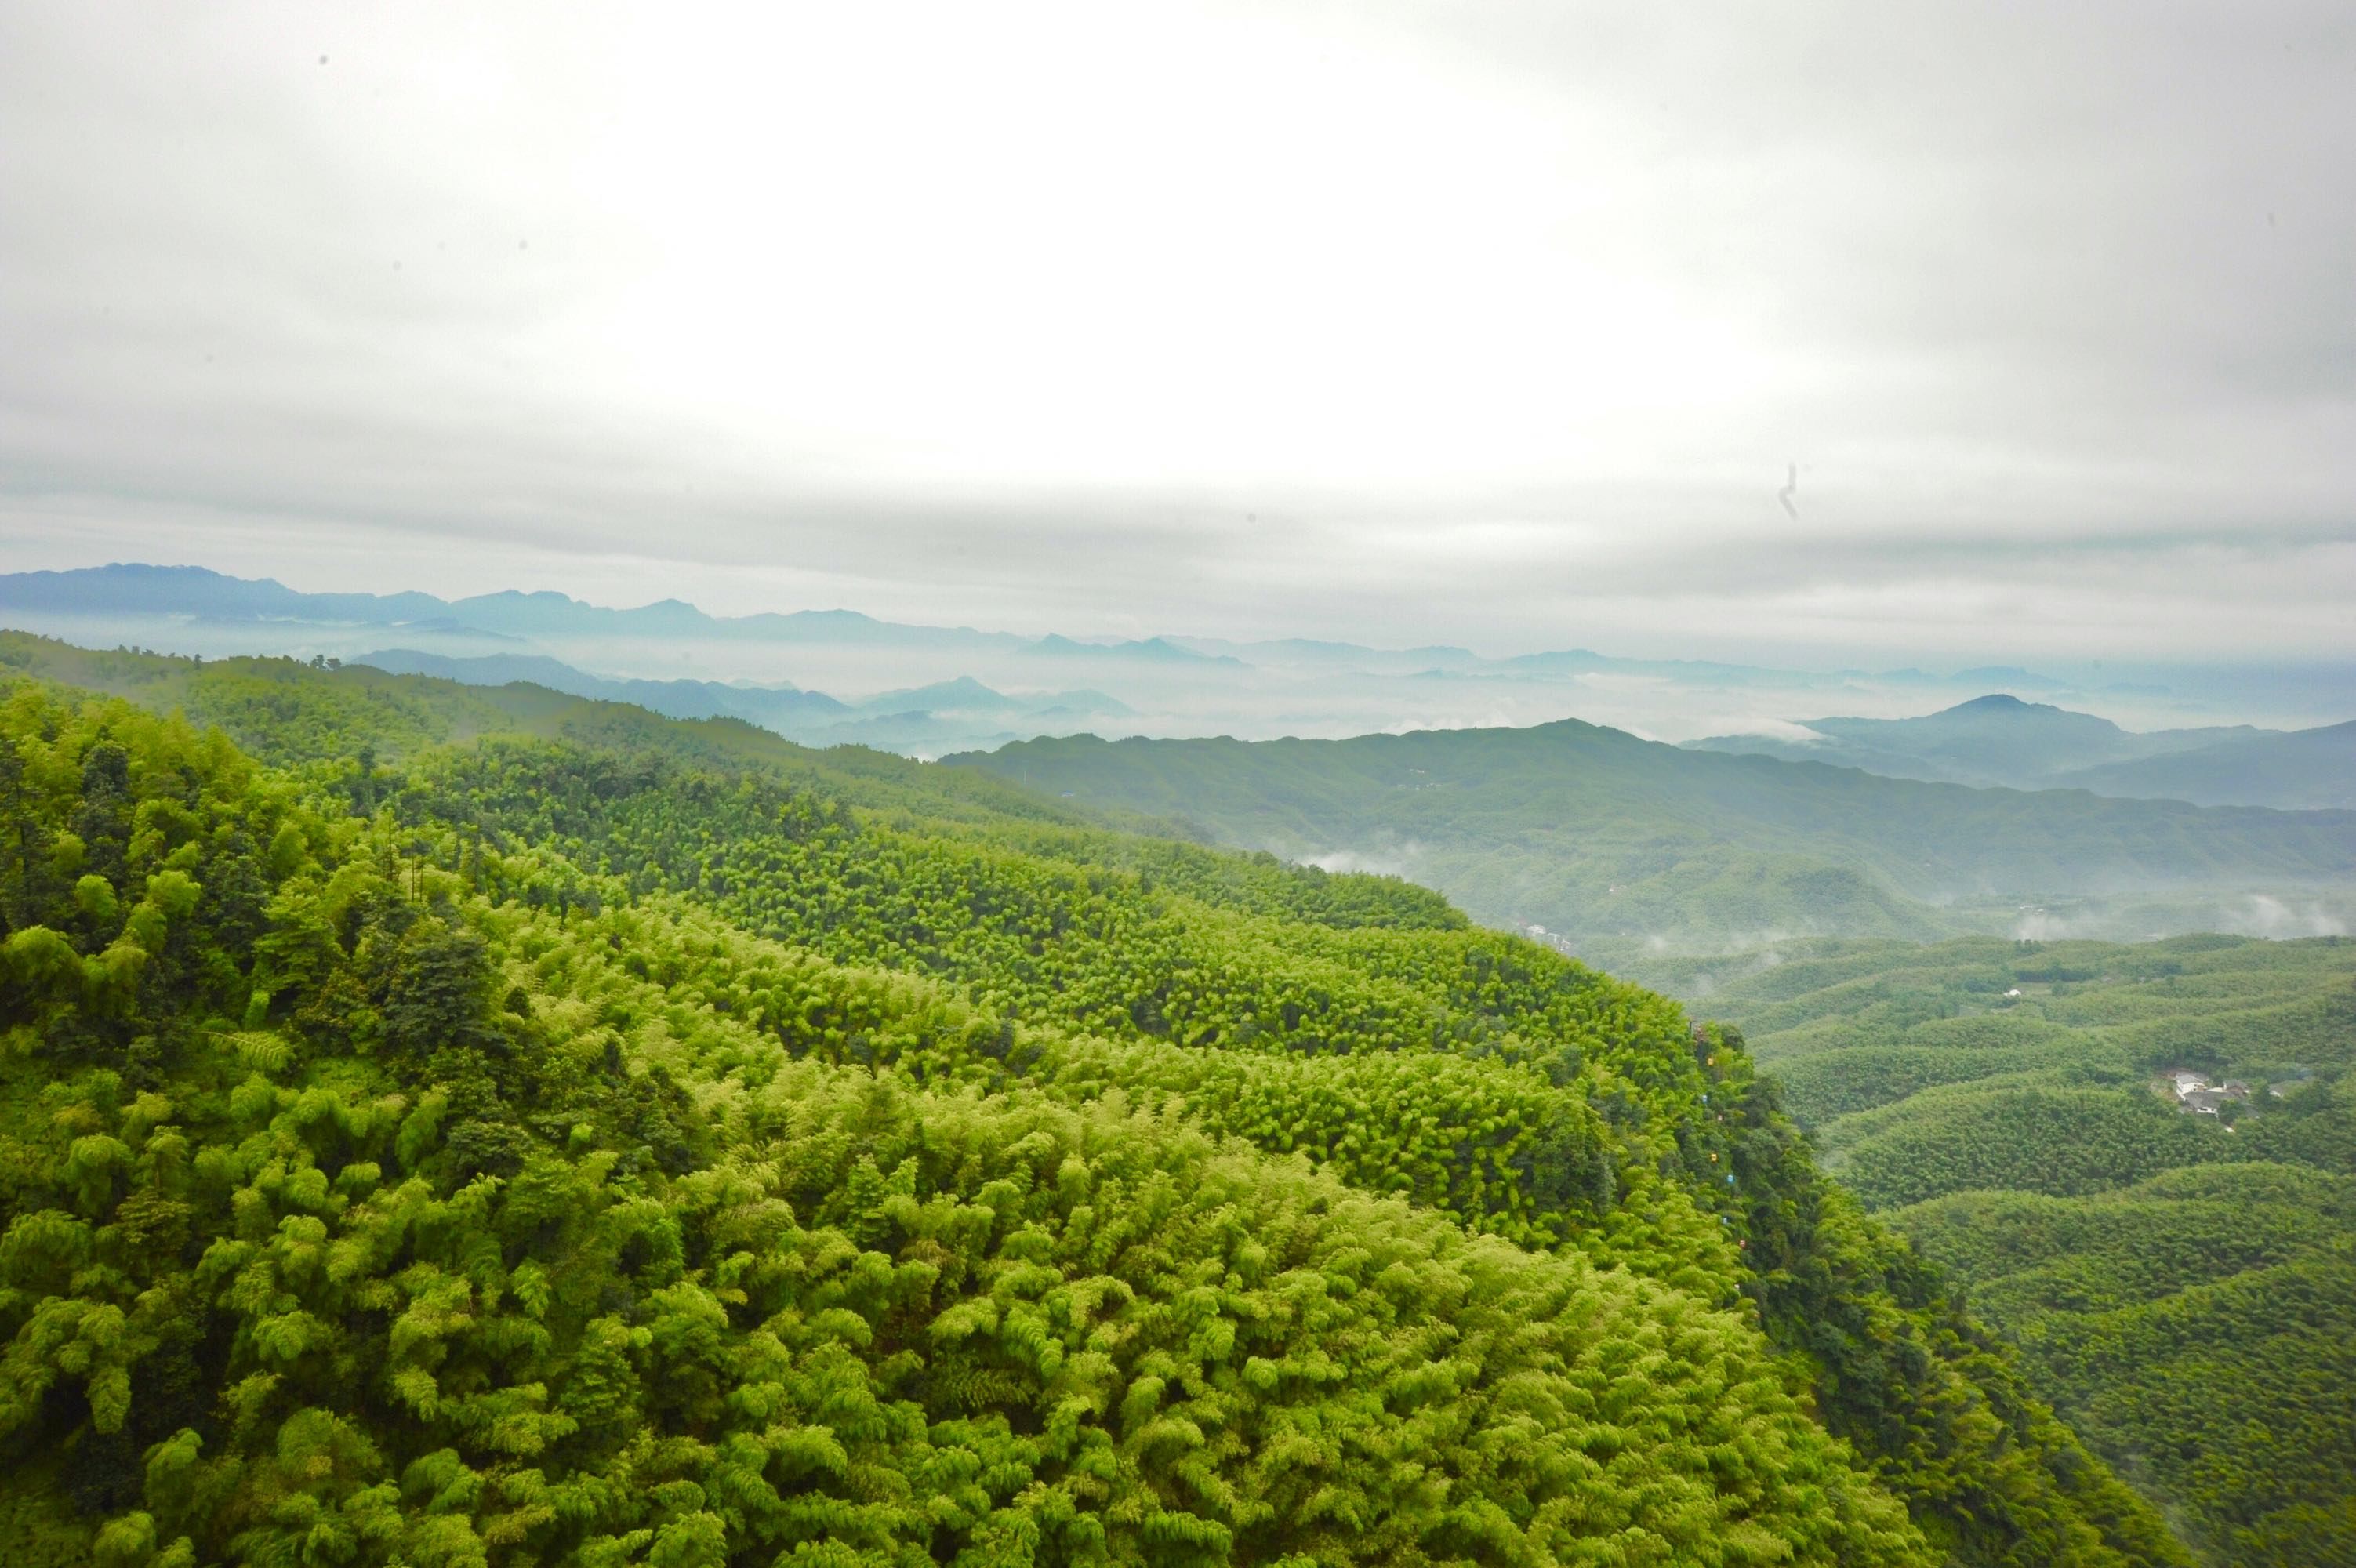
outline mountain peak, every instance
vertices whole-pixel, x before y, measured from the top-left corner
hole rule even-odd
[[[1916,719],[1888,721],[1901,725],[1931,725],[1944,720],[1989,720],[1999,724],[2037,722],[2048,726],[2070,725],[2092,731],[2116,732],[2117,726],[2109,719],[2050,703],[2025,700],[2008,693],[1991,693]]]

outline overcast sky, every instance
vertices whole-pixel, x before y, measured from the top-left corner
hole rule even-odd
[[[0,7],[0,568],[187,561],[315,589],[556,587],[608,604],[679,595],[722,612],[828,607],[1034,631],[1288,635],[1705,654],[2356,657],[2356,14],[2345,5],[91,5],[25,0]]]

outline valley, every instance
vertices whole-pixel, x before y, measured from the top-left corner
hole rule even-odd
[[[946,759],[1102,807],[1173,821],[1205,837],[1319,864],[1390,870],[1442,889],[1486,924],[1543,927],[1575,954],[1619,972],[1652,979],[1683,961],[1814,936],[1931,940],[1972,932],[2115,937],[2237,929],[2272,936],[2344,929],[2355,917],[2356,812],[2235,809],[1921,782],[1820,764],[1676,748],[1596,725],[1567,721],[1526,729],[1417,733],[1322,741],[1042,739]]]
[[[0,4],[0,1568],[2356,1568],[2356,32],[2343,6],[1639,6],[1474,0],[411,5]]]
[[[2218,1562],[2334,1562],[2356,1551],[2356,1412],[2345,1396],[2356,1374],[2356,942],[2336,938],[2276,943],[2192,936],[2161,943],[1801,943],[1746,973],[1688,972],[1683,985],[1708,1015],[1733,1022],[1837,1178],[1948,1273],[1984,1317],[2019,1347],[2034,1380],[2097,1452],[2157,1496]],[[2178,1092],[2177,1078],[2237,1084],[2242,1097]]]
[[[1319,743],[1029,741],[929,766],[860,746],[805,747],[738,715],[687,718],[528,682],[485,685],[320,660],[173,659],[0,633],[21,823],[7,944],[22,1093],[89,1107],[58,1127],[172,1113],[174,1138],[241,1138],[236,1105],[389,1093],[421,1071],[459,1107],[308,1144],[326,1177],[399,1162],[417,1199],[444,1204],[557,1160],[624,1158],[626,1201],[691,1215],[714,1179],[903,1250],[929,1234],[901,1208],[842,1208],[890,1169],[928,1204],[980,1202],[1004,1138],[1132,1187],[1226,1149],[1256,1192],[1287,1169],[1451,1227],[1422,1269],[1470,1244],[1575,1270],[1538,1288],[1590,1316],[1630,1280],[1722,1321],[1728,1356],[1807,1369],[1749,1416],[1743,1443],[1847,1444],[1855,1501],[1763,1528],[1847,1561],[2322,1563],[2341,1548],[2352,1423],[2306,1376],[2340,1377],[2356,1165],[2356,946],[2200,934],[2128,945],[1952,935],[1976,918],[2019,919],[2007,878],[2068,876],[2058,897],[2154,910],[2258,885],[2323,908],[2346,877],[2351,817],[1969,788],[1663,746],[1582,724]],[[291,1486],[213,1417],[156,1415],[151,1341],[213,1345],[173,1377],[329,1377],[385,1328],[362,1296],[280,1295],[326,1337],[273,1362],[199,1288],[228,1239],[129,1263],[126,1195],[121,1176],[67,1190],[35,1174],[47,1132],[19,1122],[13,1211],[103,1248],[195,1316],[126,1340],[135,1443],[63,1360],[23,1362],[19,1388],[89,1390],[13,1429],[62,1445],[0,1508],[71,1562],[91,1509],[174,1506],[123,1467],[188,1418],[212,1485]],[[1108,1407],[1013,1346],[897,1372],[859,1337],[936,1359],[877,1299],[845,1340],[873,1393],[925,1408],[930,1444],[1029,1443],[1026,1411],[1065,1399],[1083,1440]],[[297,1384],[259,1421],[343,1422],[375,1443],[444,1442],[490,1486],[507,1473],[447,1406]],[[418,942],[469,952],[408,1066],[369,1064]],[[541,1360],[507,1374],[484,1339],[468,1377],[487,1401],[512,1376],[572,1389],[594,1335],[622,1332],[579,1298]],[[610,1506],[567,1530],[724,1531],[789,1543],[796,1515]],[[1236,1549],[1293,1514],[1265,1476],[1212,1510],[1147,1469],[1148,1492]],[[131,1304],[25,1261],[16,1310],[86,1316]],[[585,1485],[626,1458],[566,1414],[533,1441]],[[1079,1289],[1076,1231],[1046,1251],[970,1255],[969,1293],[1033,1256]],[[1365,1494],[1355,1517],[1436,1542],[1462,1527]],[[645,1393],[617,1431],[730,1431]],[[1703,1537],[1589,1487],[1587,1503],[1692,1552]],[[1022,1211],[1043,1238],[1096,1222],[1038,1186]],[[606,1300],[701,1280],[622,1260]],[[753,1377],[723,1301],[706,1376]],[[1580,911],[1597,905],[1685,921],[1679,945]],[[1418,846],[1407,880],[1374,855],[1302,853],[1338,842]],[[2237,1087],[2205,1116],[2176,1101],[2175,1071]],[[934,1124],[968,1126],[960,1176],[926,1152]],[[241,1191],[165,1186],[193,1225]],[[383,1221],[374,1188],[354,1185],[340,1234]],[[2187,1374],[2201,1379],[2205,1437],[2178,1437]],[[478,1510],[470,1528],[588,1543]],[[620,1098],[566,1078],[599,1050]],[[1035,1487],[1074,1461],[1020,1447]],[[1117,1272],[1135,1312],[1165,1287]],[[202,890],[252,884],[235,917]],[[1000,1516],[925,1527],[937,1543]],[[1337,1354],[1269,1338],[1263,1357]],[[851,1112],[888,1085],[904,1110]],[[807,1172],[781,1188],[755,1157]],[[1441,1339],[1492,1331],[1437,1316]],[[885,1469],[952,1462],[873,1453]],[[1545,924],[1544,944],[1488,929]],[[916,1517],[876,1515],[879,1542]]]
[[[7,645],[6,1066],[5,1516],[33,1563],[262,1552],[336,1518],[388,1541],[523,1542],[550,1554],[832,1540],[940,1552],[1001,1537],[1179,1542],[1204,1558],[1357,1552],[1373,1534],[1441,1555],[1559,1561],[1603,1536],[1694,1561],[2186,1563],[2161,1520],[2057,1421],[1995,1340],[1815,1165],[1740,1048],[1664,999],[1470,921],[1425,889],[1130,833],[1051,795],[857,749],[811,753],[735,721],[680,722],[614,703],[282,661],[194,662]],[[1402,1457],[1446,1487],[1400,1485]]]

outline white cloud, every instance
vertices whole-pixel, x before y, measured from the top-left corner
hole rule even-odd
[[[0,548],[12,566],[190,559],[319,586],[551,585],[615,600],[678,593],[726,611],[821,604],[1038,629],[1168,629],[1635,648],[2356,653],[2340,596],[2356,571],[2356,213],[2344,199],[2356,130],[2350,36],[2325,6],[1994,12],[1832,5],[1626,14],[1594,6],[413,6],[310,10],[229,3],[198,8],[14,7],[0,17]],[[1796,462],[1796,522],[1775,501]]]

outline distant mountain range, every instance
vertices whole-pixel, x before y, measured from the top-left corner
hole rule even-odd
[[[712,735],[907,751],[986,772],[1069,805],[1185,823],[1184,832],[1328,867],[1393,872],[1448,892],[1481,920],[1527,927],[1606,967],[1648,976],[1688,955],[1774,949],[1800,936],[1932,939],[1961,934],[2129,936],[2204,929],[2314,936],[2356,929],[2356,811],[2207,808],[2169,800],[2108,800],[2081,789],[2029,792],[1882,777],[1858,768],[1674,746],[1580,721],[1315,740],[1103,740],[1070,732],[1130,721],[1088,714],[1119,702],[1091,688],[1016,695],[969,678],[887,691],[854,703],[791,685],[604,678],[537,655],[458,659],[394,649],[337,670],[327,690],[419,719],[414,744],[490,731],[520,713],[554,733],[615,736],[638,723],[702,722]],[[137,683],[164,670],[194,696],[222,699],[189,714],[248,738],[268,736],[273,683],[299,666],[284,659],[167,660],[77,650],[56,639],[0,632],[0,667],[164,701]]]
[[[2098,918],[2111,930],[2200,929],[2314,906],[2319,929],[2344,924],[2356,884],[2356,812],[2203,808],[2171,800],[2111,800],[2079,791],[2023,792],[1877,776],[1856,768],[1672,746],[1569,720],[1530,728],[1421,732],[1333,741],[1042,739],[943,759],[1092,804],[1191,823],[1206,837],[1341,868],[1390,870],[1440,888],[1486,922],[1543,926],[1584,956],[1642,973],[1647,960],[1677,951],[1724,951],[1811,934],[1927,939],[1965,931],[2029,932],[2064,918]]]
[[[273,579],[241,579],[200,567],[123,564],[0,575],[0,623],[90,646],[148,647],[185,655],[333,657],[483,684],[519,680],[682,716],[734,715],[816,746],[853,743],[928,757],[1044,734],[1339,737],[1380,731],[1526,727],[1570,716],[1653,736],[1709,736],[1696,749],[1755,752],[1931,780],[2288,806],[2356,805],[2347,732],[2288,730],[2356,711],[2356,667],[2306,666],[2239,671],[2138,671],[2184,682],[2182,690],[2087,666],[2076,684],[2039,671],[1995,664],[1943,675],[1918,669],[1808,671],[1694,659],[1621,657],[1580,648],[1492,656],[1446,643],[1389,649],[1304,638],[1242,641],[1184,635],[1085,639],[894,622],[844,608],[725,617],[671,597],[626,609],[587,604],[560,593],[501,591],[449,599],[423,593],[303,593]],[[1914,713],[1992,691],[2008,692],[1918,718],[1830,718],[1786,725],[1794,713]],[[2285,729],[2176,726],[2264,715]],[[2151,730],[2140,735],[2070,705],[2094,707]]]
[[[673,718],[741,718],[810,746],[858,744],[893,751],[931,753],[955,746],[996,744],[1041,733],[1043,728],[1069,729],[1129,714],[1128,706],[1099,691],[1077,690],[1019,696],[998,692],[969,677],[884,693],[855,703],[798,688],[692,680],[615,679],[590,674],[550,657],[532,655],[448,656],[399,648],[363,655],[350,660],[397,674],[420,674],[485,687],[523,681],[571,695],[632,703]]]
[[[1066,657],[1241,665],[1231,656],[1194,651],[1164,638],[1086,642],[1052,634],[1037,639],[964,628],[923,627],[882,621],[857,612],[838,609],[717,618],[674,597],[627,609],[594,606],[556,592],[500,591],[451,601],[414,591],[389,595],[299,592],[271,579],[239,579],[199,567],[117,564],[94,568],[0,575],[0,607],[87,615],[142,614],[235,621],[282,620],[430,629],[447,634],[507,638],[543,636],[750,639],[786,642],[910,642]]]
[[[509,654],[458,658],[405,649],[391,649],[362,655],[347,662],[366,664],[392,673],[429,675],[473,685],[500,685],[523,681],[569,694],[636,703],[668,716],[688,718],[734,716],[775,729],[782,724],[832,721],[852,713],[851,706],[825,694],[787,686],[739,685],[696,680],[613,679],[589,674],[546,655]]]
[[[2145,758],[2085,768],[2055,781],[2102,793],[2180,800],[2201,804],[2250,803],[2294,809],[2356,807],[2356,721],[2293,732],[2261,732],[2233,736],[2210,745]]]
[[[1687,743],[1688,749],[1751,754],[1850,767],[1890,777],[2019,789],[2085,789],[2103,795],[2297,809],[2356,807],[2356,722],[2290,733],[2243,725],[2132,733],[2105,719],[1996,693],[1924,716],[1896,719],[1835,717],[1800,721],[1812,738],[1748,735],[1719,736]]]
[[[680,639],[927,650],[941,653],[1114,662],[1145,670],[1245,672],[1265,665],[1297,671],[1436,677],[1463,676],[1493,682],[1572,682],[1588,675],[1659,677],[1737,690],[1786,684],[1837,685],[1854,678],[1902,686],[2004,683],[2028,689],[2060,690],[2065,683],[2028,671],[2000,666],[1941,676],[1911,668],[1882,672],[1796,671],[1704,660],[1631,659],[1576,649],[1491,658],[1445,644],[1396,650],[1301,638],[1240,641],[1195,637],[1082,639],[1052,633],[1041,637],[884,621],[848,608],[717,618],[674,597],[626,609],[590,605],[557,592],[503,590],[449,601],[429,594],[305,593],[269,579],[241,579],[197,566],[115,564],[98,567],[0,575],[0,613],[13,609],[53,617],[152,618],[186,623],[398,628],[450,639],[513,644],[538,639]]]

